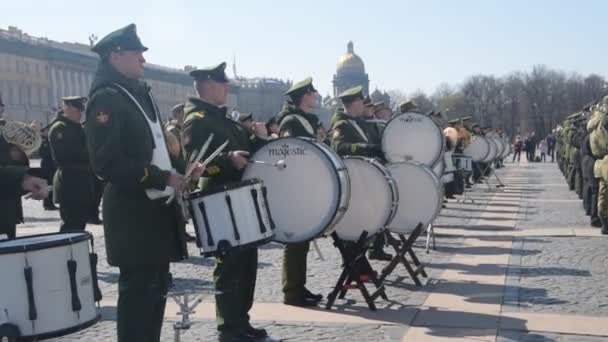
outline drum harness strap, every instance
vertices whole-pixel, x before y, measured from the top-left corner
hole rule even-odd
[[[279,128],[280,130],[284,125],[285,123],[293,119],[289,117],[291,117],[295,118],[304,128],[310,135],[314,137],[316,134],[314,129],[310,123],[303,117],[301,115],[295,114],[290,114],[286,116],[286,120],[283,120]]]
[[[360,136],[364,139],[367,144],[368,140],[368,139],[365,133],[362,129],[356,122],[357,121],[352,120],[348,120],[351,124],[356,129]]]

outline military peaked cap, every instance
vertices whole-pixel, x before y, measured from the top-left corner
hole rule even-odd
[[[171,108],[171,112],[174,113],[179,111],[183,111],[185,106],[185,104],[184,103],[180,103]]]
[[[312,84],[312,77],[307,78],[294,84],[290,89],[286,91],[285,95],[289,97],[293,101],[300,98],[305,94],[309,92],[317,92],[317,91]]]
[[[125,51],[146,51],[149,49],[143,45],[137,35],[135,23],[110,33],[104,37],[92,47],[92,51],[103,57],[108,55],[112,52]]]
[[[69,96],[65,97],[62,97],[61,100],[67,105],[69,105],[82,110],[83,109],[86,102],[87,98],[82,96]]]
[[[405,113],[418,108],[415,102],[411,100],[408,100],[408,101],[401,103],[399,106],[400,113]]]
[[[341,99],[343,103],[347,103],[351,102],[356,99],[364,99],[363,92],[363,87],[359,85],[359,86],[354,87],[347,90],[339,94],[337,97]]]
[[[200,81],[209,80],[213,80],[217,82],[228,83],[229,80],[225,72],[226,65],[225,61],[215,66],[200,69],[196,69],[190,72],[190,76],[194,78],[195,80]]]
[[[239,122],[243,122],[248,120],[253,119],[253,114],[249,112],[240,112],[238,118]]]

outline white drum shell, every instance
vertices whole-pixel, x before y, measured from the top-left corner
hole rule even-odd
[[[398,197],[397,186],[387,169],[377,161],[373,159],[358,157],[345,157],[344,162],[347,168],[350,180],[350,199],[348,208],[339,222],[334,226],[334,230],[342,240],[357,241],[365,230],[370,237],[385,227],[393,218],[397,211]]]
[[[463,154],[472,158],[472,160],[476,162],[480,162],[487,158],[490,151],[490,146],[488,142],[484,137],[480,136],[474,136],[472,139],[470,144],[463,150]]]
[[[457,155],[453,155],[453,159],[455,162],[456,168],[458,171],[465,172],[472,172],[473,168],[472,167],[472,158],[464,155],[459,154]]]
[[[443,159],[440,159],[433,167],[432,169],[434,173],[437,177],[442,177],[445,172],[445,163]]]
[[[386,160],[391,163],[406,161],[414,161],[432,167],[440,160],[443,151],[445,142],[441,128],[430,118],[420,113],[404,113],[394,117],[388,121],[383,133],[381,145]]]
[[[410,232],[420,223],[427,225],[433,221],[437,216],[441,209],[443,201],[443,193],[441,183],[438,177],[434,174],[432,170],[422,164],[407,162],[402,162],[386,165],[396,182],[399,193],[399,205],[397,213],[387,228],[392,232],[400,234],[406,234]]]
[[[455,164],[454,166],[452,155],[453,157],[453,152],[449,151],[445,152],[444,153],[443,159],[445,167],[443,174],[444,173],[452,173],[456,171]],[[440,176],[442,175],[437,175]]]
[[[22,337],[49,334],[93,323],[98,319],[99,315],[94,298],[94,287],[89,256],[89,239],[73,243],[65,241],[65,245],[35,250],[5,254],[0,254],[0,269],[2,273],[0,280],[0,313],[3,317],[8,316],[8,323],[16,325],[20,330]],[[65,234],[51,234],[47,235],[0,242],[0,252],[4,247],[39,243],[53,239],[62,239],[83,234],[81,233],[67,233]],[[82,307],[80,311],[73,312],[72,305],[70,279],[67,264],[67,260],[74,260],[77,264],[75,277],[78,297]],[[24,275],[25,267],[31,267],[34,301],[37,312],[37,320],[29,321],[28,297],[27,286]]]
[[[226,242],[233,248],[254,245],[258,245],[268,242],[274,235],[269,215],[263,195],[263,185],[261,181],[250,181],[251,184],[242,184],[228,190],[209,194],[193,194],[189,199],[190,211],[198,239],[199,246],[202,255],[208,255],[218,252],[218,248],[227,247]],[[236,236],[226,196],[230,197],[239,240]],[[255,190],[257,193],[254,200],[251,190]],[[203,211],[204,209],[209,227],[205,222]],[[256,201],[259,209],[259,215],[255,205]],[[260,228],[260,219],[264,227]]]
[[[268,196],[269,208],[276,226],[274,240],[283,243],[294,243],[308,241],[330,232],[333,226],[340,220],[348,206],[350,195],[350,183],[347,170],[341,158],[327,146],[307,139],[297,138],[279,138],[265,145],[252,156],[252,160],[274,163],[280,160],[285,162],[286,167],[283,169],[265,164],[254,163],[247,166],[243,178],[248,179],[255,178],[262,179],[268,190]]]

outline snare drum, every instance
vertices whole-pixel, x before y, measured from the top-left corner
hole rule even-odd
[[[86,328],[98,322],[100,314],[96,305],[95,290],[97,286],[97,279],[92,262],[90,246],[92,235],[86,232],[73,232],[38,235],[8,240],[0,241],[0,269],[2,273],[0,277],[0,322],[18,328],[21,338],[33,339],[37,340],[66,335]]]
[[[453,158],[455,166],[457,171],[464,172],[472,172],[473,168],[472,167],[472,158],[468,156],[461,154],[453,154],[452,158]]]
[[[463,154],[472,158],[473,161],[478,162],[482,162],[486,158],[487,158],[490,152],[490,146],[487,140],[482,136],[474,136],[472,139],[470,144],[464,149]]]
[[[386,160],[391,163],[406,161],[414,161],[432,167],[440,160],[444,149],[445,140],[442,131],[432,119],[420,113],[404,113],[394,117],[387,123],[382,136],[381,146]]]
[[[396,184],[387,168],[374,159],[359,157],[347,157],[343,159],[349,173],[351,195],[348,208],[342,218],[334,227],[335,232],[342,240],[357,241],[364,230],[371,236],[378,232],[391,222],[397,211],[399,199]]]
[[[261,181],[256,179],[215,187],[190,194],[187,199],[197,238],[197,245],[201,251],[201,255],[208,256],[227,253],[232,248],[239,248],[262,245],[270,241],[274,235],[272,218],[268,208],[266,190]]]
[[[274,240],[283,243],[294,243],[308,241],[327,233],[340,220],[347,208],[350,196],[350,183],[347,170],[341,158],[327,146],[308,139],[288,137],[274,140],[266,144],[250,158],[257,162],[246,166],[243,179],[261,178],[268,190],[269,209],[276,225]],[[273,166],[280,161],[281,167]]]
[[[427,225],[435,219],[441,210],[443,202],[443,196],[442,185],[438,177],[434,174],[432,170],[422,164],[409,162],[402,162],[386,165],[397,184],[400,205],[398,206],[397,213],[387,228],[392,232],[399,234],[405,234],[410,232],[420,223]]]

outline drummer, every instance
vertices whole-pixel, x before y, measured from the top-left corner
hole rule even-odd
[[[404,102],[403,102],[399,105],[399,109],[400,113],[414,112],[418,112],[418,107],[416,103],[412,100],[408,100]]]
[[[226,104],[229,81],[225,73],[226,62],[213,67],[194,70],[189,75],[195,79],[195,88],[199,97],[188,98],[185,105],[185,120],[182,135],[182,141],[187,160],[200,149],[211,134],[215,135],[206,154],[205,158],[228,139],[229,143],[224,152],[210,163],[204,176],[208,178],[208,186],[218,186],[240,181],[249,156],[265,139],[266,130],[260,131],[259,136],[252,139],[240,123],[227,116]],[[266,338],[268,333],[263,329],[256,329],[250,325],[248,313],[253,304],[258,262],[258,252],[256,246],[232,250],[227,255],[218,256],[214,273],[214,282],[216,293],[216,318],[220,341],[247,341]]]
[[[376,106],[375,104],[370,106],[371,100],[368,96],[364,102],[366,115],[365,120],[361,125],[368,137],[370,142],[374,144],[381,145],[383,126],[381,126],[373,114],[370,118],[368,111],[375,112]],[[368,255],[369,259],[388,261],[392,260],[392,255],[384,251],[384,247],[386,243],[385,234],[377,234],[371,247]],[[386,162],[384,156],[378,158],[383,164]],[[387,109],[380,108],[380,110],[386,112],[381,114],[386,116]],[[382,102],[380,106],[384,106]],[[390,111],[388,111],[389,115]]]
[[[382,101],[374,103],[374,115],[378,120],[389,121],[393,114],[390,108]]]
[[[279,128],[278,133],[280,137],[300,137],[318,139],[322,129],[318,116],[313,113],[318,94],[312,83],[312,78],[309,77],[293,85],[285,94],[287,99],[282,110],[275,118]],[[314,294],[306,288],[307,256],[311,242],[306,242],[286,244],[284,250],[283,261],[282,286],[285,304],[303,307],[316,306],[324,297],[320,294]]]
[[[332,148],[341,156],[354,155],[376,158],[383,160],[380,144],[371,140],[363,128],[365,125],[365,121],[361,119],[365,109],[364,102],[364,98],[361,85],[345,91],[338,96],[343,104],[344,110],[338,110],[332,118],[331,141]],[[362,265],[362,273],[374,271],[370,269],[364,269],[363,266],[368,267],[367,265]],[[381,259],[386,261],[386,255]]]
[[[472,178],[475,183],[481,183],[483,175],[482,172],[482,168],[485,170],[487,164],[482,162],[477,162],[473,161],[473,174]],[[485,136],[485,135],[481,128],[479,124],[475,123],[471,125],[472,129],[472,132],[473,136]]]
[[[382,150],[380,145],[369,140],[368,136],[363,129],[364,123],[363,118],[365,107],[363,102],[364,98],[361,85],[349,89],[338,95],[344,106],[344,110],[339,110],[332,116],[331,139],[332,148],[341,156],[350,155],[358,155],[372,157],[383,158]]]

